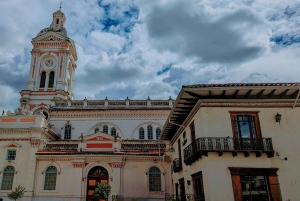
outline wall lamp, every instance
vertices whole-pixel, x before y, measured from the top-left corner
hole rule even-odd
[[[187,180],[187,186],[188,184],[187,188],[189,189],[191,184],[191,180]]]
[[[279,122],[280,125],[281,117],[281,113],[280,115],[277,111],[277,115],[276,113],[275,118],[276,122]]]

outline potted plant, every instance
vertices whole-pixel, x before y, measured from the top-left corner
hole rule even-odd
[[[26,189],[23,187],[19,185],[12,191],[13,192],[7,194],[9,199],[11,200],[15,200],[16,201],[16,200],[21,198],[23,197],[25,192],[26,192]]]
[[[109,184],[105,183],[101,183],[97,182],[96,187],[94,190],[93,197],[94,195],[97,199],[102,198],[104,198],[106,201],[109,196],[111,192],[111,186]]]

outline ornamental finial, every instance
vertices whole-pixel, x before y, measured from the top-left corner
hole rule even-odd
[[[62,1],[60,1],[60,11],[62,7]]]

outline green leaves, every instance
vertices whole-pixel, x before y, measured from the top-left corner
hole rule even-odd
[[[23,197],[25,192],[26,192],[26,189],[23,187],[19,185],[18,185],[12,192],[7,194],[9,199],[14,200],[16,200]]]
[[[98,198],[106,198],[104,199],[108,198],[109,194],[110,196],[111,190],[111,186],[109,184],[105,183],[101,183],[101,185],[98,181],[97,183],[97,187],[95,188],[94,193],[93,195]]]

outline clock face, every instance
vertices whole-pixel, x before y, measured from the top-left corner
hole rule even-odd
[[[51,67],[53,65],[53,61],[49,59],[45,61],[45,64],[47,67]]]

